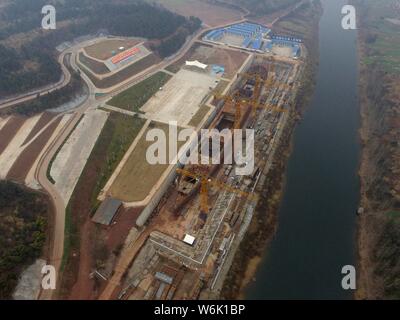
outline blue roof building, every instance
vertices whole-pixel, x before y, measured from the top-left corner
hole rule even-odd
[[[243,47],[246,48],[251,44],[249,43],[253,40],[249,37],[246,37],[242,44]]]
[[[264,41],[266,35],[271,34],[271,29],[263,25],[257,23],[247,22],[241,22],[243,23],[234,24],[226,27],[213,30],[208,33],[204,38],[204,40],[217,41],[221,39],[225,34],[233,35],[238,37],[242,37],[242,42],[239,46],[246,49],[258,51],[259,50],[264,50],[268,51],[272,50],[273,43]],[[290,41],[289,37],[284,38],[281,36],[273,35],[273,39],[276,41]],[[230,44],[236,46],[237,45],[236,39]],[[227,38],[225,42],[229,45],[230,40]],[[288,45],[283,43],[282,43],[282,45]],[[295,38],[292,39],[295,41]]]
[[[257,38],[252,44],[252,49],[257,50],[259,50],[261,48],[262,42],[261,38]]]

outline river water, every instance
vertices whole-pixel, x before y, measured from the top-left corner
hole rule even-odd
[[[320,63],[315,94],[302,122],[297,127],[294,134],[294,147],[288,164],[287,179],[284,196],[279,214],[279,224],[277,233],[256,273],[256,281],[250,284],[246,293],[247,299],[351,299],[353,291],[344,291],[341,286],[342,270],[343,265],[355,265],[356,213],[359,197],[359,183],[357,175],[360,148],[358,139],[359,115],[357,96],[357,83],[358,79],[356,31],[341,29],[341,10],[347,0],[322,0],[324,11],[320,24]]]

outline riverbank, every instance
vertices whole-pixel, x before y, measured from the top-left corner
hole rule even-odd
[[[246,292],[246,299],[300,299],[305,300],[336,299],[343,300],[352,299],[353,292],[342,287],[343,276],[341,272],[344,266],[356,264],[356,213],[359,203],[359,181],[357,173],[359,167],[360,145],[358,133],[360,125],[358,102],[358,83],[356,31],[343,29],[340,22],[342,18],[341,10],[348,0],[322,0],[323,12],[319,25],[319,63],[315,91],[301,122],[296,127],[293,137],[293,148],[287,166],[285,191],[279,211],[279,227],[256,274],[257,281],[250,284]]]
[[[275,154],[272,166],[262,190],[262,196],[248,230],[236,254],[230,270],[227,276],[220,297],[227,299],[243,299],[248,285],[254,280],[254,276],[263,258],[266,248],[273,238],[278,226],[278,213],[285,185],[285,175],[287,163],[292,149],[292,133],[304,110],[312,96],[315,84],[315,76],[318,63],[318,25],[322,10],[321,4],[317,1],[314,5],[302,6],[293,13],[278,23],[274,28],[274,32],[292,34],[296,31],[297,23],[301,21],[304,32],[302,36],[308,51],[304,69],[300,80],[302,84],[298,91],[296,99],[296,105],[289,116],[278,148]]]
[[[400,253],[398,245],[400,238],[400,199],[398,181],[399,160],[397,156],[400,151],[397,134],[400,121],[400,95],[395,93],[396,83],[400,82],[400,77],[392,70],[385,70],[385,60],[394,60],[393,50],[387,53],[385,44],[389,34],[395,35],[398,31],[381,17],[392,13],[387,1],[375,5],[354,1],[357,6],[358,19],[360,26],[358,36],[358,42],[360,82],[359,90],[361,122],[360,136],[362,143],[362,149],[359,173],[361,184],[361,193],[360,205],[362,212],[359,217],[357,228],[358,275],[356,299],[373,299],[400,298],[400,271],[398,265]],[[374,57],[378,57],[379,63],[371,63]],[[400,62],[400,52],[396,58]]]
[[[386,297],[385,290],[384,278],[381,272],[378,272],[380,265],[376,252],[382,248],[380,243],[385,231],[385,227],[392,219],[385,215],[392,210],[382,203],[382,207],[377,206],[373,199],[368,196],[370,185],[372,180],[377,179],[380,170],[375,162],[370,155],[374,153],[374,145],[377,141],[371,143],[371,131],[375,126],[369,114],[367,106],[369,102],[367,95],[368,79],[364,72],[360,72],[363,76],[360,82],[360,96],[363,102],[360,102],[361,123],[360,136],[362,144],[362,151],[359,172],[360,184],[360,210],[363,212],[358,216],[357,229],[357,268],[358,272],[357,287],[354,297],[359,300],[366,299],[383,299]]]
[[[356,245],[357,251],[358,288],[353,298],[360,300],[375,297],[382,295],[382,289],[373,279],[373,274],[374,264],[370,258],[371,254],[371,249],[376,241],[375,233],[368,224],[368,215],[367,211],[370,207],[368,199],[366,195],[367,188],[366,183],[366,178],[372,172],[368,159],[368,130],[371,126],[368,122],[367,112],[366,108],[368,101],[366,90],[367,86],[367,71],[361,62],[366,56],[365,49],[363,41],[365,36],[361,34],[361,29],[358,34],[358,43],[357,43],[359,59],[359,102],[361,125],[359,132],[361,144],[360,166],[358,174],[360,181],[360,208],[365,212],[359,218],[357,222],[357,241]]]

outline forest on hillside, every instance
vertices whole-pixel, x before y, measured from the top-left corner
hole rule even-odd
[[[0,181],[0,299],[11,299],[20,275],[23,270],[41,256],[44,244],[46,239],[47,217],[49,208],[47,199],[44,195],[32,192],[16,184],[9,182]]]
[[[31,116],[42,112],[52,107],[57,108],[77,97],[87,94],[88,89],[85,83],[81,78],[79,73],[75,71],[71,71],[71,79],[69,83],[64,87],[60,89],[55,90],[50,93],[45,95],[39,96],[35,99],[19,104],[10,110],[0,111],[0,115],[6,114],[18,114],[26,116]]]
[[[35,1],[27,0],[15,0],[1,11],[0,38],[0,96],[7,96],[24,92],[56,82],[61,78],[61,69],[56,60],[57,53],[55,47],[65,41],[69,41],[80,36],[97,33],[101,30],[113,35],[139,37],[162,40],[153,49],[163,57],[173,54],[182,46],[188,36],[200,27],[201,21],[195,17],[186,18],[171,12],[159,6],[152,5],[140,0],[122,0],[112,4],[107,0],[77,0],[59,1],[39,0]],[[52,4],[56,7],[57,29],[47,31],[41,29],[41,22],[42,18],[41,9],[46,4]],[[25,33],[25,37],[20,36]]]

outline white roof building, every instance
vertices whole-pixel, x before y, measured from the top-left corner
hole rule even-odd
[[[194,66],[204,70],[205,69],[206,69],[208,65],[202,63],[197,60],[193,60],[195,61],[186,61],[186,66]]]
[[[183,240],[183,242],[187,243],[185,244],[193,245],[195,240],[195,237],[192,236],[188,234],[186,234]]]

